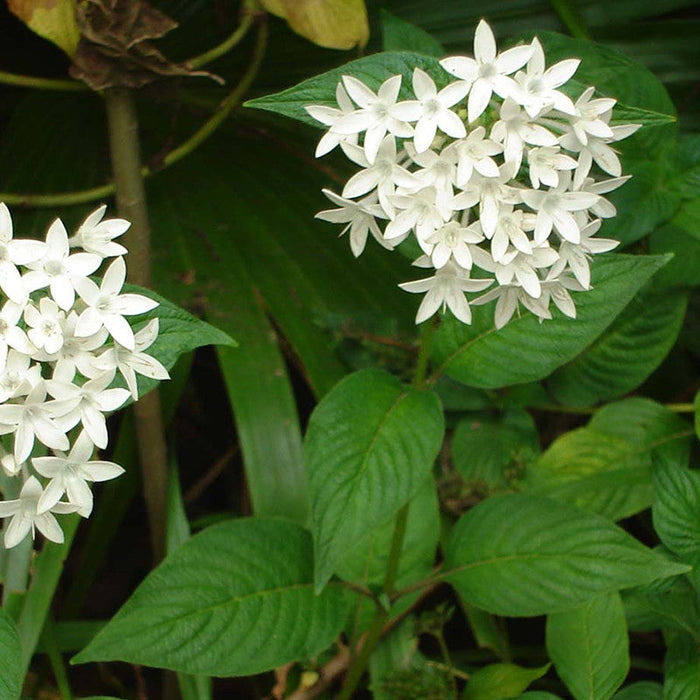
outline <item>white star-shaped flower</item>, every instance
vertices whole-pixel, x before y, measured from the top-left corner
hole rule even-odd
[[[120,294],[126,278],[126,266],[123,258],[119,257],[107,268],[99,288],[91,279],[79,278],[75,280],[76,290],[88,307],[80,314],[74,333],[78,337],[94,336],[101,328],[105,327],[113,339],[128,349],[133,350],[135,346],[133,331],[124,316],[138,315],[156,308],[159,304],[146,296],[130,293]]]
[[[71,399],[59,401],[46,401],[46,389],[45,382],[40,380],[29,392],[22,403],[0,405],[0,424],[9,427],[8,432],[14,432],[14,457],[17,463],[25,462],[30,455],[36,439],[51,449],[68,450],[69,442],[64,430],[59,429],[56,419],[72,410],[77,403],[77,399]]]
[[[493,280],[487,279],[470,279],[467,272],[459,267],[454,262],[450,261],[429,278],[403,283],[399,285],[404,290],[413,293],[426,293],[419,307],[415,321],[418,325],[432,316],[442,307],[443,313],[448,307],[455,317],[465,323],[471,323],[471,310],[464,292],[470,292],[481,291],[490,285]]]
[[[342,197],[352,199],[366,194],[376,189],[377,196],[384,212],[389,216],[393,216],[394,208],[390,201],[390,197],[395,194],[397,186],[405,188],[417,188],[418,182],[414,175],[399,164],[395,138],[389,134],[383,139],[374,162],[370,163],[367,159],[364,150],[358,146],[352,145],[346,145],[345,152],[348,158],[363,168],[349,179],[342,192]]]
[[[529,169],[529,176],[533,188],[538,189],[541,184],[555,188],[559,185],[559,172],[564,170],[567,171],[574,170],[578,164],[576,160],[560,152],[559,146],[543,147],[533,148],[528,151],[527,158]]]
[[[41,241],[27,240],[13,240],[13,227],[10,213],[5,203],[0,203],[0,289],[13,301],[19,304],[25,304],[29,294],[16,265],[27,265],[42,257],[44,250],[44,245]]]
[[[343,83],[350,97],[360,108],[338,119],[331,128],[332,132],[342,136],[365,132],[363,144],[368,161],[373,164],[379,147],[387,132],[402,138],[407,138],[413,135],[413,128],[397,114],[397,101],[401,85],[401,74],[386,80],[375,94],[359,80],[351,76],[343,76]]]
[[[5,501],[0,501],[0,518],[11,518],[4,534],[4,546],[9,549],[21,543],[29,533],[34,538],[36,528],[49,540],[56,543],[61,543],[65,540],[62,530],[52,512],[38,512],[38,503],[42,495],[42,488],[40,483],[34,476],[30,476],[22,488],[18,499]],[[51,509],[55,513],[65,514],[76,512],[77,508],[71,504],[56,502]]]
[[[305,106],[306,111],[317,121],[330,128],[342,117],[355,111],[355,107],[346,92],[343,84],[339,82],[336,87],[336,100],[339,108],[320,105],[311,105]],[[318,143],[315,154],[317,158],[322,156],[333,150],[337,145],[358,144],[358,133],[343,135],[334,132],[332,128],[327,131]]]
[[[323,194],[340,208],[317,212],[315,218],[334,223],[343,223],[347,224],[339,235],[341,236],[348,231],[350,232],[350,246],[353,254],[356,258],[363,252],[369,232],[385,248],[392,248],[384,240],[375,218],[388,218],[382,208],[377,202],[376,198],[369,197],[356,202],[338,195],[327,189],[322,189]]]
[[[567,82],[573,75],[580,64],[580,59],[568,59],[561,61],[546,69],[544,53],[542,46],[538,39],[534,38],[532,42],[533,50],[525,71],[520,71],[514,76],[519,88],[512,94],[533,119],[541,112],[553,108],[566,114],[575,114],[576,108],[569,97],[557,89]]]
[[[559,259],[552,267],[550,273],[556,278],[567,266],[575,276],[583,289],[590,289],[590,271],[589,264],[590,256],[611,251],[619,245],[619,241],[611,239],[599,238],[594,237],[600,228],[602,223],[600,218],[592,221],[582,228],[579,244],[574,244],[564,240],[559,249]]]
[[[127,249],[121,244],[114,242],[114,239],[125,233],[130,227],[131,223],[121,218],[103,219],[107,207],[104,204],[89,214],[80,226],[74,236],[69,239],[69,247],[78,247],[89,253],[96,254],[102,258],[113,257],[127,254]]]
[[[486,131],[483,126],[479,126],[468,134],[466,138],[449,144],[443,151],[443,155],[455,158],[457,165],[456,184],[460,187],[465,186],[469,181],[474,171],[485,177],[498,177],[499,173],[497,164],[493,157],[503,152],[503,146],[485,137]]]
[[[426,242],[433,247],[430,257],[434,267],[438,269],[444,267],[451,258],[461,267],[465,269],[471,269],[473,261],[470,249],[471,245],[478,243],[483,240],[483,235],[471,227],[463,227],[458,221],[449,221],[428,238]]]
[[[28,355],[32,355],[37,350],[32,345],[27,336],[26,332],[17,325],[23,313],[23,306],[9,300],[4,305],[0,311],[0,368],[4,367],[7,358],[8,350],[11,348],[21,353]]]
[[[58,352],[64,343],[63,332],[63,325],[65,321],[65,314],[53,300],[43,296],[39,301],[38,308],[30,303],[24,308],[24,319],[28,327],[27,335],[32,344],[39,350],[43,350],[50,355]]]
[[[80,386],[59,380],[46,380],[46,386],[51,396],[60,401],[72,401],[72,410],[56,418],[56,423],[65,433],[80,422],[94,444],[103,450],[108,444],[108,436],[105,413],[114,411],[125,403],[130,396],[130,392],[121,388],[108,388],[114,379],[115,373],[113,369],[94,379],[89,380]]]
[[[170,378],[168,371],[157,359],[145,353],[144,350],[150,347],[156,339],[158,335],[159,322],[157,318],[152,320],[143,328],[135,333],[135,351],[130,351],[117,344],[109,348],[96,359],[95,364],[104,371],[113,371],[117,368],[125,380],[134,400],[138,400],[138,387],[136,374],[159,380],[165,380]]]
[[[51,295],[60,308],[66,311],[72,308],[75,301],[75,286],[76,282],[87,277],[96,271],[102,262],[102,258],[98,255],[84,252],[70,255],[70,251],[67,232],[61,220],[57,218],[51,225],[47,233],[43,257],[27,265],[32,270],[23,276],[23,281],[27,289],[32,291],[46,287],[50,288]]]
[[[508,76],[524,66],[532,54],[533,48],[529,45],[515,47],[497,55],[496,42],[492,31],[488,24],[482,19],[476,29],[474,41],[474,58],[460,57],[452,57],[441,60],[440,63],[447,72],[470,85],[468,104],[468,119],[471,124],[485,111],[494,92],[503,98],[508,97],[516,87],[515,81]]]
[[[93,506],[93,496],[88,482],[103,482],[120,476],[125,470],[114,462],[96,460],[92,460],[94,446],[87,432],[83,431],[77,439],[69,453],[58,452],[55,456],[40,457],[32,459],[32,464],[37,472],[50,480],[38,501],[37,512],[41,514],[53,509],[65,493],[68,497],[68,501],[82,517],[87,518],[91,514]]]
[[[466,136],[466,130],[462,119],[450,109],[463,100],[469,91],[469,85],[463,81],[452,83],[439,91],[431,77],[420,68],[415,68],[412,81],[413,89],[417,100],[403,102],[397,105],[395,113],[406,122],[416,122],[414,128],[414,144],[416,151],[420,153],[430,148],[438,129],[452,138],[462,138]]]

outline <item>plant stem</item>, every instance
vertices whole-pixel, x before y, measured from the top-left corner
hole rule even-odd
[[[253,10],[247,2],[242,9],[242,18],[240,24],[232,34],[219,45],[187,61],[192,68],[200,68],[210,63],[224,55],[237,45],[245,36],[255,20]]]
[[[85,91],[89,89],[87,85],[81,82],[73,80],[46,78],[23,75],[0,71],[0,83],[16,86],[23,87],[46,90],[67,91]]]
[[[157,166],[139,166],[141,177],[146,178],[176,163],[188,155],[217,130],[239,103],[257,74],[266,48],[268,32],[266,23],[261,19],[251,62],[241,80],[219,105],[215,113],[188,139],[165,155]],[[49,208],[74,205],[105,199],[116,193],[116,183],[113,182],[87,189],[47,194],[0,192],[0,201],[9,205],[42,208]]]
[[[124,243],[130,252],[128,272],[130,281],[141,286],[151,286],[151,256],[150,231],[143,178],[141,167],[138,123],[133,93],[130,89],[113,88],[105,91],[105,100],[115,191],[119,215],[131,222],[131,227],[124,236]],[[148,511],[151,542],[155,559],[160,560],[165,554],[166,503],[168,470],[167,455],[159,393],[154,389],[134,404],[135,427],[143,480],[143,491]]]
[[[61,653],[56,642],[56,624],[51,614],[49,614],[45,623],[42,638],[57,685],[62,700],[73,700],[73,696],[70,685],[64,661]]]
[[[375,615],[370,629],[361,645],[359,653],[351,664],[340,694],[337,700],[350,700],[362,677],[368,665],[371,656],[385,629],[391,610],[391,600],[394,592],[407,525],[410,502],[402,506],[397,515],[394,530],[382,591],[383,597],[387,600],[387,605],[377,604]],[[424,384],[429,360],[430,342],[435,327],[432,322],[421,327],[421,343],[416,364],[412,385],[417,389]]]
[[[337,700],[350,700],[366,669],[372,654],[383,633],[384,627],[389,617],[390,609],[378,604],[370,630],[361,645],[361,650],[351,665],[340,694]],[[409,504],[405,504],[400,510],[397,516],[385,578],[382,590],[386,596],[392,595],[400,560],[400,556],[406,529]]]

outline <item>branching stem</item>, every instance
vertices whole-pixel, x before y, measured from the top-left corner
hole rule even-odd
[[[146,178],[176,163],[188,155],[217,130],[241,100],[257,74],[266,48],[268,32],[266,22],[261,18],[250,64],[241,80],[219,105],[215,113],[188,139],[165,155],[157,166],[139,166],[141,178]],[[115,194],[115,183],[111,182],[91,188],[66,192],[45,194],[0,192],[0,201],[12,206],[43,208],[49,208],[81,204],[105,199]]]

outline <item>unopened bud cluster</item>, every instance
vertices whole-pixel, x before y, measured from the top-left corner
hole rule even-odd
[[[318,213],[320,219],[346,225],[355,257],[363,252],[369,233],[388,250],[414,235],[423,253],[413,265],[434,270],[429,277],[399,285],[408,292],[425,293],[415,321],[419,324],[446,307],[465,324],[472,321],[467,293],[487,291],[470,302],[478,305],[496,299],[495,326],[501,329],[521,305],[543,320],[551,318],[551,303],[572,318],[577,312],[570,292],[590,289],[589,256],[614,249],[618,241],[596,237],[603,219],[616,216],[615,207],[603,196],[624,183],[620,161],[611,144],[632,134],[640,125],[610,125],[614,99],[594,97],[594,87],[586,88],[575,102],[559,89],[572,78],[581,61],[569,58],[546,68],[543,48],[538,40],[498,53],[491,27],[482,19],[474,36],[474,58],[455,56],[440,61],[441,67],[456,79],[439,90],[428,73],[416,67],[412,77],[413,99],[398,101],[403,76],[389,77],[375,93],[355,77],[344,75],[336,90],[337,107],[307,105],[308,114],[328,128],[316,149],[317,158],[338,147],[360,168],[346,183],[340,196],[326,189],[323,193],[338,207]]]
[[[158,303],[143,295],[121,292],[127,272],[123,256],[128,250],[114,240],[130,227],[124,219],[104,219],[104,205],[89,215],[71,239],[59,218],[50,225],[44,241],[14,238],[12,219],[6,206],[0,203],[0,287],[6,298],[0,310],[0,434],[6,447],[0,447],[1,486],[5,500],[0,500],[0,517],[5,519],[4,545],[11,549],[38,529],[49,541],[63,542],[63,532],[54,514],[77,513],[88,518],[94,506],[90,483],[110,480],[124,472],[118,464],[93,458],[96,448],[103,449],[109,444],[105,415],[121,407],[129,398],[138,399],[137,373],[157,380],[169,378],[167,370],[158,360],[144,352],[158,337],[158,319],[153,319],[135,333],[126,318],[155,309]],[[91,279],[107,258],[112,258],[99,285]],[[127,388],[112,387],[118,371]]]

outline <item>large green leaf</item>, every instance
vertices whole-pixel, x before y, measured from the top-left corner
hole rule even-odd
[[[683,573],[690,569],[686,566],[675,563],[652,551],[602,517],[542,497],[523,494],[510,494],[490,498],[475,507],[459,520],[453,531],[446,551],[444,576],[465,600],[493,613],[511,616],[530,616],[566,610],[600,594]]]
[[[590,346],[576,358],[556,371],[548,380],[548,387],[556,399],[569,406],[585,406],[626,394],[640,385],[661,363],[672,347],[681,329],[687,304],[687,296],[680,292],[657,294],[641,293],[635,297],[608,329]]]
[[[652,457],[654,453],[664,454],[678,464],[688,463],[692,432],[689,425],[670,410],[648,399],[627,399],[604,407],[597,412],[586,427],[571,431],[556,439],[544,454],[527,469],[523,483],[524,487],[538,493],[573,503],[579,507],[592,510],[615,520],[627,517],[651,505],[653,492],[651,480]]]
[[[580,607],[547,616],[546,641],[548,653],[558,673],[576,700],[609,700],[626,677],[630,667],[629,642],[623,606],[618,592],[611,592],[592,599]]]
[[[562,365],[570,361],[591,344],[620,313],[638,291],[667,259],[663,257],[607,255],[595,262],[592,268],[593,290],[575,295],[577,318],[572,320],[555,311],[553,319],[540,324],[533,315],[526,313],[513,319],[502,330],[496,330],[492,321],[493,310],[491,305],[475,309],[473,325],[469,326],[451,319],[443,323],[435,335],[432,350],[440,371],[468,385],[486,388],[496,388],[543,378]]]
[[[667,459],[657,459],[653,472],[654,500],[652,509],[654,528],[664,544],[678,556],[691,555],[700,549],[700,475],[697,471],[688,469],[683,465]]]
[[[0,607],[0,700],[18,700],[23,680],[19,637],[14,622],[4,610]]]
[[[210,527],[183,544],[147,577],[113,619],[72,662],[119,660],[189,673],[219,676],[253,675],[320,652],[332,644],[345,621],[346,605],[343,591],[333,587],[316,596],[313,591],[312,539],[300,526],[281,520],[251,518],[231,521]]]
[[[316,589],[322,588],[344,559],[348,550],[366,534],[384,523],[417,493],[430,470],[442,443],[444,424],[440,402],[435,393],[406,387],[390,374],[377,370],[364,370],[346,377],[321,401],[312,414],[305,440],[305,452],[312,508],[312,525],[314,536]]]

